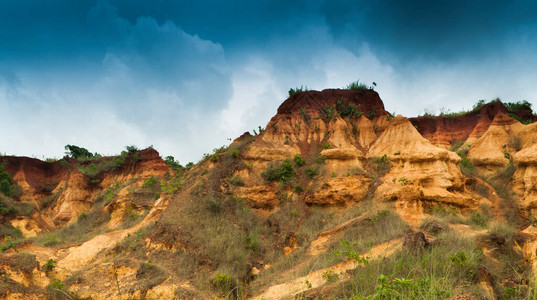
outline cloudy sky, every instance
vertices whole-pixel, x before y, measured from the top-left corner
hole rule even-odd
[[[117,154],[127,145],[136,145],[141,148],[152,145],[164,156],[172,155],[182,163],[199,160],[204,152],[209,152],[245,132],[266,124],[286,97],[289,88],[304,85],[311,89],[338,88],[357,80],[370,84],[374,81],[388,111],[414,117],[426,109],[437,113],[441,107],[455,111],[470,107],[478,100],[498,97],[506,101],[527,100],[537,105],[537,1],[424,1],[278,0],[274,1],[80,0],[1,0],[0,5],[0,153],[39,157],[62,157],[65,144],[75,144],[103,154]]]

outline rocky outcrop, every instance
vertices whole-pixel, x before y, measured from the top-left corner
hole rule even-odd
[[[18,202],[34,204],[36,210],[27,217],[20,216],[11,220],[12,225],[18,228],[27,236],[33,236],[40,232],[45,231],[74,222],[81,214],[90,210],[93,206],[102,192],[111,186],[123,184],[136,178],[142,182],[150,176],[162,176],[171,170],[160,157],[156,150],[149,148],[130,155],[125,154],[119,157],[105,157],[81,162],[67,157],[54,162],[44,162],[37,159],[22,157],[4,157],[0,158],[6,170],[13,178],[13,183],[17,186],[18,194],[14,197]]]

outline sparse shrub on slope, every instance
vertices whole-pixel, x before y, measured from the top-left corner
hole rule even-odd
[[[4,170],[5,166],[2,164],[0,164],[0,193],[2,193],[6,196],[10,198],[15,186],[12,185],[13,180],[10,174],[8,173]]]
[[[364,91],[369,89],[365,83],[361,83],[360,80],[356,80],[358,81],[352,82],[346,86],[345,85],[345,89],[348,89],[358,91]]]
[[[301,87],[291,88],[290,88],[289,92],[288,90],[289,97],[291,97],[297,93],[299,92],[308,91],[308,90],[307,86],[299,86]]]
[[[65,148],[66,151],[65,154],[70,157],[76,159],[89,159],[99,157],[101,156],[97,153],[92,153],[85,148],[76,146],[77,145],[66,145]]]
[[[291,161],[288,159],[286,159],[281,162],[282,163],[270,165],[266,170],[261,173],[261,175],[265,180],[269,182],[276,181],[289,182],[296,174],[296,172]]]
[[[364,265],[359,266],[353,274],[352,278],[348,283],[342,283],[334,298],[359,299],[397,299],[413,299],[417,298],[430,299],[444,299],[459,294],[473,296],[479,298],[485,296],[479,291],[472,288],[479,272],[479,266],[483,263],[484,255],[476,247],[472,240],[451,232],[446,232],[439,235],[437,241],[432,246],[422,249],[404,249],[393,255],[380,259],[375,259]]]

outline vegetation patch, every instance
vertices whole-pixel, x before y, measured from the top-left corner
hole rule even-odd
[[[284,182],[288,182],[292,180],[296,174],[296,172],[291,161],[289,159],[285,159],[280,163],[272,164],[267,167],[261,174],[261,175],[267,182],[280,181]]]

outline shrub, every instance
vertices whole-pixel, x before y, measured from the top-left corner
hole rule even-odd
[[[297,93],[299,92],[308,91],[308,90],[307,86],[303,86],[301,85],[300,87],[292,88],[290,88],[289,92],[288,90],[289,97],[291,97]]]
[[[297,185],[293,188],[293,192],[297,193],[298,194],[302,192],[303,192],[303,188],[299,185]]]
[[[312,178],[318,175],[319,173],[319,169],[315,167],[308,167],[305,169],[305,173],[311,178]]]
[[[266,181],[270,182],[279,180],[283,182],[289,182],[296,175],[296,171],[294,169],[293,165],[289,159],[285,159],[279,165],[275,166],[268,166],[266,170],[261,173],[261,175]]]
[[[57,261],[51,258],[44,264],[43,263],[42,269],[43,267],[43,271],[48,272],[53,271],[55,269]]]
[[[252,234],[249,235],[244,238],[244,240],[246,249],[248,249],[253,251],[257,251],[258,247],[258,240],[256,236]]]
[[[239,156],[239,150],[230,150],[229,154],[231,158],[238,158]]]
[[[11,175],[4,170],[5,166],[2,164],[0,164],[0,192],[7,196],[7,197],[11,197],[14,188],[12,184],[13,179],[12,179]]]
[[[164,161],[170,168],[177,169],[182,168],[182,167],[178,161],[177,162],[173,156],[166,156]]]
[[[487,225],[488,219],[479,212],[474,212],[470,217],[470,223],[476,225],[480,227],[486,227]]]
[[[128,154],[132,154],[138,151],[139,151],[138,147],[134,145],[129,145],[125,147],[126,150]]]
[[[54,279],[49,285],[48,287],[52,289],[62,290],[63,286],[63,282],[62,281],[58,279]]]
[[[318,164],[323,164],[325,163],[325,159],[326,159],[324,155],[320,154],[316,157],[315,162]]]
[[[155,186],[157,182],[154,176],[151,176],[147,179],[146,179],[142,185],[142,187],[150,187]]]
[[[338,113],[342,118],[349,117],[354,119],[359,117],[363,114],[359,111],[359,104],[350,103],[346,103],[346,101],[343,97],[336,102],[336,109]]]
[[[328,283],[333,283],[338,281],[339,279],[339,275],[334,272],[335,271],[329,270],[325,272],[322,275],[323,280],[324,280]]]
[[[294,157],[294,161],[296,165],[296,166],[300,167],[304,165],[306,162],[306,161],[300,154],[296,154]]]
[[[213,278],[212,282],[214,287],[220,290],[221,292],[226,293],[230,291],[234,288],[235,284],[234,280],[233,279],[230,275],[223,273],[219,273]]]
[[[319,146],[323,149],[330,149],[331,147],[330,143],[328,141],[325,143],[320,143]]]
[[[65,154],[72,158],[77,159],[89,159],[97,157],[100,157],[100,155],[96,153],[94,154],[87,150],[86,148],[80,147],[73,145],[66,145],[65,148],[66,151]]]
[[[304,107],[302,107],[299,109],[299,113],[300,115],[306,123],[307,124],[309,125],[311,121],[311,117],[306,111]]]
[[[469,157],[463,156],[462,156],[459,164],[461,168],[462,169],[470,172],[470,173],[474,171],[474,166],[472,162]]]
[[[352,82],[346,86],[345,85],[345,89],[348,89],[358,91],[364,91],[368,89],[367,85],[363,83],[360,83],[360,80],[356,80],[358,81]]]
[[[507,115],[512,118],[520,122],[521,123],[526,125],[532,123],[532,120],[530,119],[524,119],[518,115],[514,113],[508,113]]]
[[[485,101],[486,100],[482,99],[480,100],[473,105],[472,112],[477,112],[485,105]]]
[[[373,162],[378,164],[382,163],[386,163],[390,161],[389,157],[385,154],[383,156],[379,157],[375,157],[373,160]]]
[[[532,104],[526,100],[521,100],[523,101],[513,102],[509,102],[503,103],[506,108],[511,112],[522,109],[531,109]]]
[[[329,123],[332,120],[337,118],[337,112],[335,106],[336,105],[330,106],[329,107],[326,103],[325,105],[321,110],[319,116],[319,118],[323,120],[325,123]]]
[[[234,177],[230,179],[229,178],[229,183],[236,186],[244,186],[245,184],[244,180],[238,176],[236,176]]]

